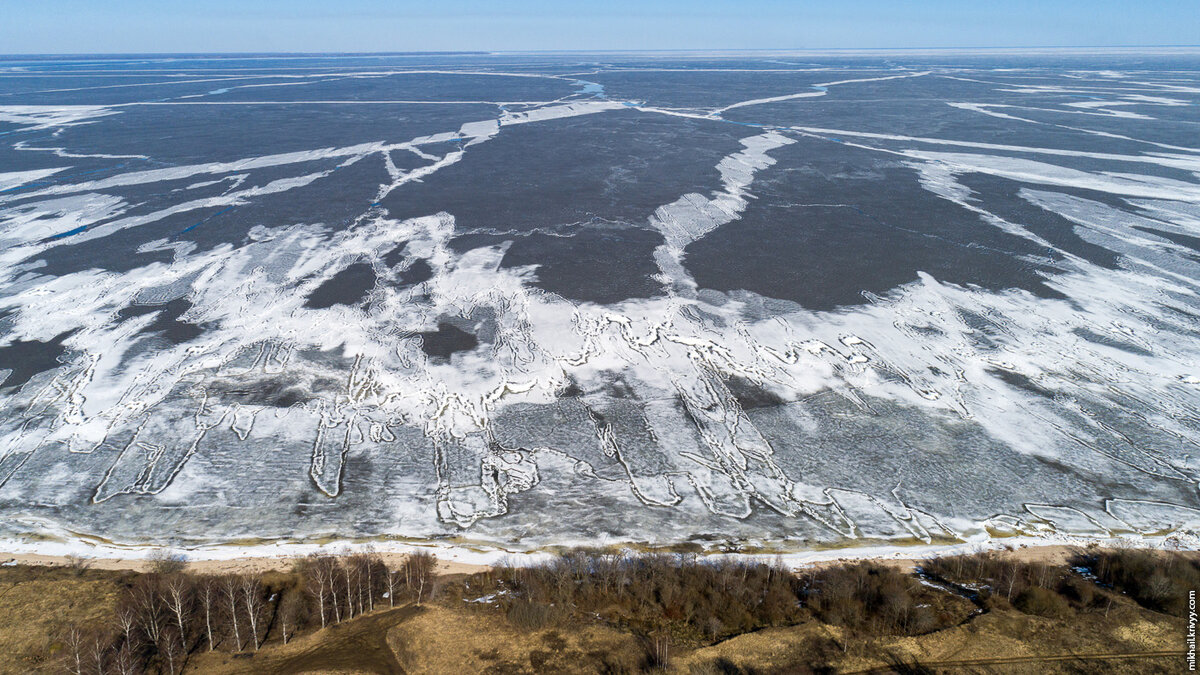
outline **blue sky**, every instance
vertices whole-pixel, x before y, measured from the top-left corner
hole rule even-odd
[[[316,51],[748,49],[1200,45],[1200,0],[689,0],[557,0],[429,0],[421,3],[404,0],[192,0],[0,0],[0,53]]]

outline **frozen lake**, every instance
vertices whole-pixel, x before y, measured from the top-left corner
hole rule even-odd
[[[1194,535],[1200,516],[1200,54],[1160,49],[1157,53],[585,54],[0,59],[0,539],[202,544],[342,539],[434,540],[524,550],[552,544],[638,542],[758,545],[782,551],[851,543],[945,542],[980,536]]]

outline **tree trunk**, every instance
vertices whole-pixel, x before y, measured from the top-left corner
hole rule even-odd
[[[229,604],[229,608],[235,639],[235,651],[242,651],[242,644],[237,614],[237,589],[235,585],[236,581],[233,577],[226,579],[224,589]]]
[[[319,584],[318,601],[320,617],[321,627],[323,630],[326,626],[325,607],[324,584],[322,580]]]

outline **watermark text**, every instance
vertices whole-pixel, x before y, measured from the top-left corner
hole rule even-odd
[[[1186,658],[1189,671],[1195,671],[1197,663],[1196,660],[1196,641],[1197,624],[1196,601],[1196,590],[1190,590],[1188,598],[1188,629],[1186,641],[1187,643],[1187,654]]]

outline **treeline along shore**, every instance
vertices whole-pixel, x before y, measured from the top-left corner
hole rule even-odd
[[[790,569],[778,559],[575,549],[527,566],[500,564],[472,573],[438,574],[438,560],[429,552],[385,557],[369,550],[297,557],[283,570],[216,573],[193,569],[184,558],[164,551],[151,557],[142,571],[95,569],[82,557],[55,566],[8,564],[0,569],[0,655],[0,672],[132,673],[345,671],[350,672],[676,672],[701,673],[897,671],[933,672],[951,642],[976,640],[1009,646],[990,656],[985,647],[949,651],[971,655],[1041,672],[1173,672],[1183,665],[1190,592],[1200,588],[1200,557],[1190,552],[1090,547],[1071,550],[1064,560],[1047,560],[1002,550],[931,558],[907,568],[867,560]],[[431,646],[457,633],[454,661]]]

